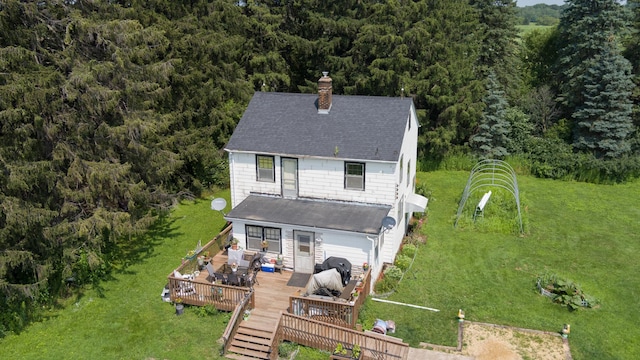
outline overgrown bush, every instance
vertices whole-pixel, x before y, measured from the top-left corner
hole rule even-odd
[[[394,264],[396,265],[396,267],[403,271],[407,270],[411,262],[412,258],[408,257],[407,255],[399,254],[396,257]]]
[[[414,257],[417,250],[417,248],[415,245],[408,243],[402,247],[401,254],[406,256],[412,259]]]
[[[389,278],[397,282],[398,281],[402,278],[403,273],[401,269],[399,267],[391,265],[386,268],[384,272],[384,279]]]
[[[385,277],[375,283],[374,291],[379,294],[387,293],[393,290],[398,282],[392,279],[385,276]]]
[[[195,314],[200,317],[204,317],[218,314],[218,310],[216,309],[214,305],[209,304],[204,306],[193,307]]]
[[[395,288],[399,281],[402,277],[403,273],[401,269],[394,265],[390,265],[384,270],[382,279],[376,282],[374,289],[376,293],[386,293],[391,291]]]
[[[289,358],[290,355],[297,349],[298,345],[298,344],[291,342],[283,341],[278,347],[278,353],[279,357],[285,358]]]
[[[541,178],[564,179],[570,179],[578,163],[577,158],[573,153],[572,146],[559,139],[555,138],[547,138],[531,137],[527,143],[527,149],[531,162],[531,171],[533,175]]]

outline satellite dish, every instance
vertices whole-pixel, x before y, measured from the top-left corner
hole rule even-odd
[[[393,228],[396,224],[396,220],[393,218],[389,216],[382,218],[382,226],[384,229],[385,230],[389,230]]]
[[[226,200],[223,198],[216,198],[211,201],[211,209],[217,211],[221,211],[225,209],[227,204]]]

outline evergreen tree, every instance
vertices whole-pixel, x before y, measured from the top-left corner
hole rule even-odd
[[[630,150],[629,137],[633,128],[631,116],[632,106],[630,95],[634,85],[631,80],[631,64],[613,48],[614,44],[603,49],[603,53],[594,57],[586,71],[584,78],[584,88],[582,96],[584,103],[576,109],[572,116],[575,122],[574,147],[591,153],[597,157],[614,158],[627,154]]]
[[[512,0],[471,0],[471,4],[476,10],[479,21],[481,38],[477,64],[480,78],[486,78],[490,72],[494,72],[500,82],[504,87],[509,98],[515,98],[522,87],[520,60],[517,53],[518,49],[518,35],[516,9],[516,3]]]
[[[487,86],[487,93],[483,100],[486,107],[483,112],[477,132],[470,138],[470,144],[477,155],[484,159],[500,159],[509,154],[507,150],[509,143],[510,124],[506,119],[508,104],[506,100],[504,91],[502,90],[495,74],[491,72],[488,77]]]
[[[630,114],[631,69],[629,63],[620,54],[620,43],[626,32],[628,16],[626,9],[614,0],[569,0],[561,18],[559,38],[567,45],[561,52],[560,65],[562,71],[561,98],[574,123],[572,128],[574,136],[573,146],[577,149],[593,152],[596,156],[613,157],[629,152],[629,145],[626,140],[632,130]]]
[[[628,8],[631,9],[633,22],[631,35],[626,38],[624,43],[625,45],[624,56],[630,61],[632,66],[633,80],[636,85],[632,94],[632,99],[634,106],[633,118],[635,135],[632,135],[632,150],[637,153],[640,152],[640,85],[640,54],[640,0],[628,0],[627,3]]]
[[[585,74],[591,61],[602,53],[604,47],[610,46],[612,42],[617,47],[627,31],[629,13],[615,0],[566,0],[567,7],[563,10],[559,27],[558,42],[563,45],[559,50],[560,98],[563,103],[567,108],[569,114],[585,101],[582,97],[584,92]]]

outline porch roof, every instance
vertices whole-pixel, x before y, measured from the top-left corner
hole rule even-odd
[[[230,221],[239,220],[265,222],[344,231],[376,235],[380,232],[382,220],[389,212],[392,207],[383,205],[363,205],[351,203],[301,199],[288,199],[254,195],[250,195],[227,214],[225,218]]]

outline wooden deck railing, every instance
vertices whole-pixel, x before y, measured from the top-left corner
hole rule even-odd
[[[223,343],[221,351],[221,355],[224,355],[227,351],[231,344],[231,340],[235,337],[240,324],[242,321],[245,310],[253,309],[255,302],[255,294],[252,289],[251,292],[237,304],[228,323],[224,333],[222,337]]]
[[[212,258],[216,254],[222,250],[227,241],[227,238],[231,232],[232,228],[232,223],[226,227],[215,237],[202,247],[202,249],[191,258],[193,259],[187,259],[183,258],[182,263],[176,270],[182,273],[191,273],[197,270],[198,265],[197,258],[202,255],[208,252]]]
[[[348,346],[359,345],[362,352],[362,359],[389,360],[401,360],[406,359],[409,345],[396,338],[379,334],[371,334],[326,323],[322,321],[318,321],[282,312],[276,336],[272,345],[273,351],[277,356],[277,349],[281,341],[288,341],[331,352],[335,349],[338,343]],[[271,356],[272,360],[278,358]]]
[[[368,269],[359,283],[355,288],[355,291],[358,295],[349,299],[333,300],[331,298],[294,295],[290,296],[290,304],[289,308],[294,315],[305,317],[322,321],[351,329],[355,328],[361,306],[370,292],[371,278],[371,273]]]
[[[196,306],[213,305],[219,310],[228,311],[233,311],[238,303],[248,294],[252,292],[252,288],[220,284],[213,284],[191,281],[174,277],[172,274],[169,278],[170,299],[174,303],[179,298],[182,303]]]
[[[179,298],[185,304],[201,306],[206,305],[214,305],[218,310],[229,311],[233,311],[238,303],[252,290],[248,288],[219,284],[213,284],[187,280],[175,277],[173,271],[168,277],[170,299],[173,303]],[[192,273],[198,269],[197,257],[208,252],[212,257],[219,252],[223,248],[232,229],[232,224],[224,229],[214,238],[202,247],[202,249],[190,259],[183,259],[182,263],[176,270],[183,274]]]

